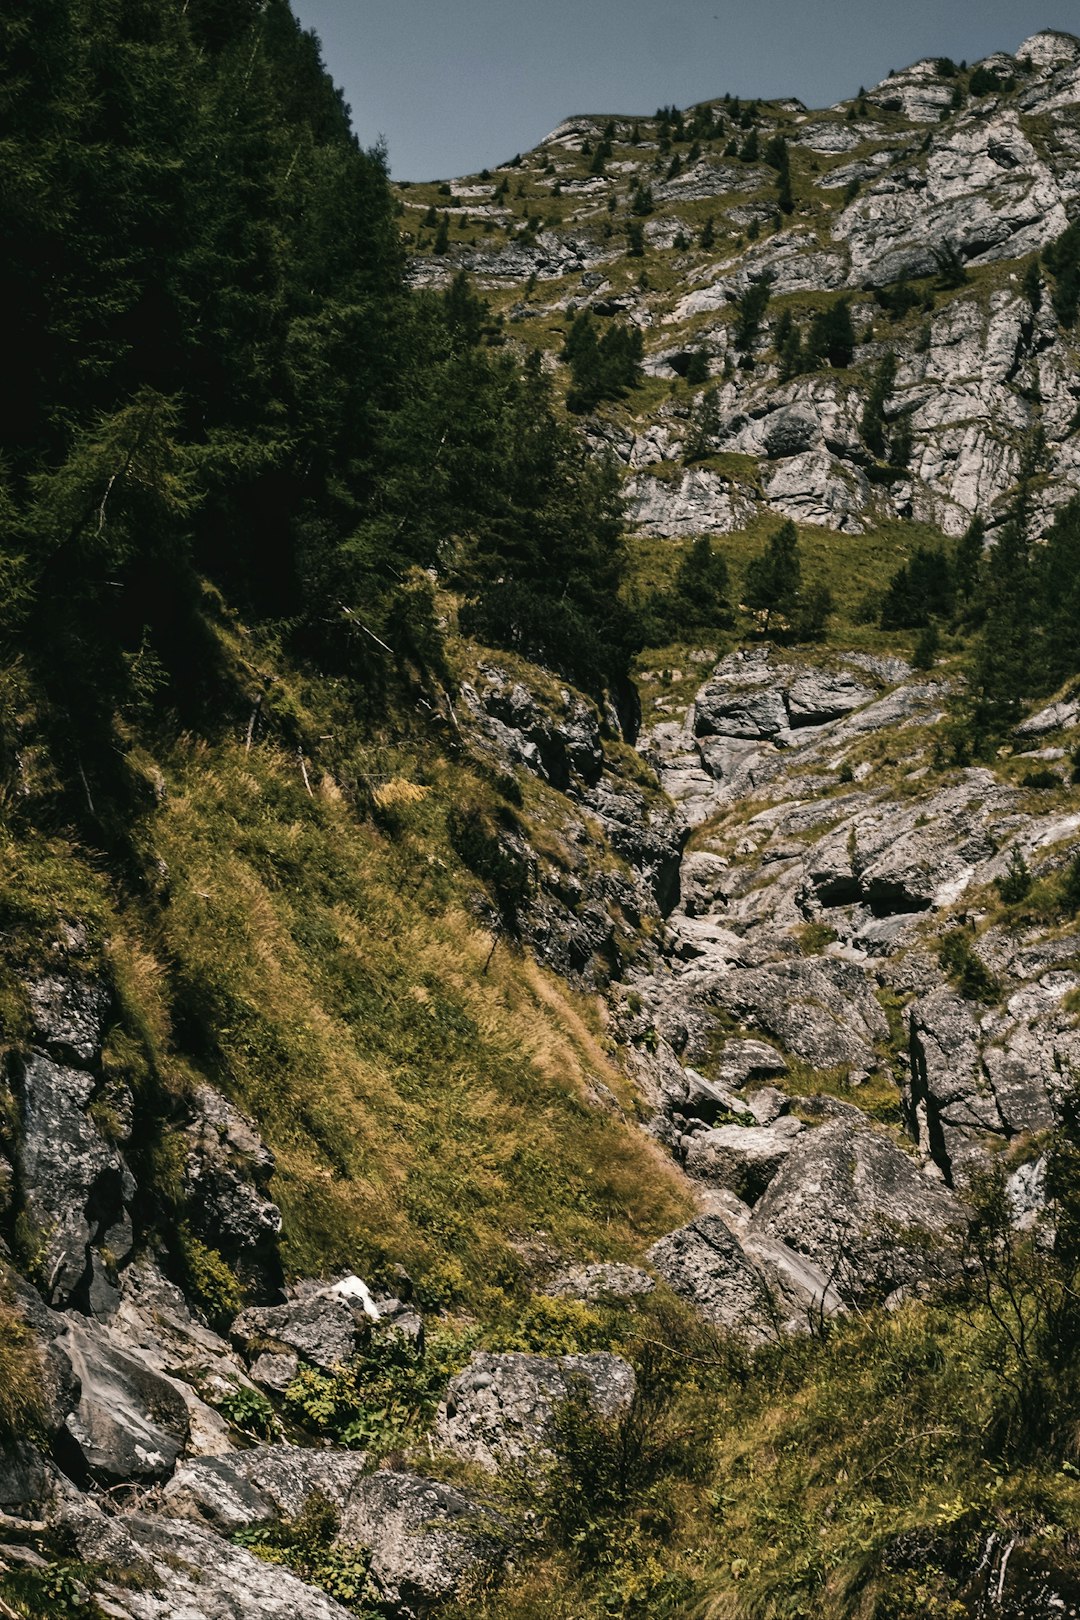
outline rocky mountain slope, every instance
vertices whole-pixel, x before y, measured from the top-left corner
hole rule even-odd
[[[1072,335],[1062,330],[1035,256],[1065,233],[1080,197],[1080,154],[1074,114],[1080,85],[1080,45],[1072,35],[1045,32],[967,72],[948,61],[922,61],[847,102],[816,113],[795,102],[743,105],[719,100],[688,111],[678,126],[652,118],[572,118],[534,150],[486,176],[402,191],[404,228],[427,249],[413,264],[417,283],[443,286],[461,266],[477,277],[516,340],[538,344],[554,357],[575,313],[592,309],[601,322],[622,318],[643,330],[649,386],[590,426],[626,468],[631,520],[644,533],[670,537],[739,530],[760,510],[853,534],[893,516],[928,520],[957,535],[978,511],[991,526],[1034,435],[1039,435],[1042,509],[1068,498],[1077,477],[1077,351]],[[839,366],[806,364],[786,379],[775,341],[781,319],[802,325],[842,296],[849,299],[857,342]],[[865,418],[876,370],[890,353],[896,368],[878,408],[888,437],[904,428],[903,465],[891,465]],[[705,444],[687,465],[689,429],[705,388],[680,381],[700,352],[716,395]],[[769,282],[768,308],[748,347],[739,342],[737,308],[748,289]],[[778,134],[786,142],[792,194],[790,210],[778,206],[778,174],[765,155]],[[445,251],[436,255],[423,223],[436,212],[450,224]]]
[[[150,1620],[376,1620],[719,1616],[992,1616],[1053,1620],[1080,1607],[1075,1369],[1077,1077],[1080,1072],[1080,689],[1073,679],[975,764],[963,758],[952,726],[965,669],[954,645],[914,666],[910,638],[842,615],[815,645],[711,632],[644,655],[618,708],[521,659],[449,632],[439,684],[415,685],[374,738],[349,711],[340,681],[283,656],[276,631],[252,630],[207,592],[207,645],[246,698],[218,733],[141,736],[136,844],[150,883],[45,819],[4,832],[0,1186],[0,1614]],[[580,419],[591,445],[622,461],[632,520],[643,543],[729,534],[735,557],[758,516],[795,516],[837,573],[881,575],[909,518],[956,535],[979,513],[992,529],[1024,466],[1035,524],[1072,491],[1080,373],[1040,250],[1063,237],[1080,198],[1080,41],[1049,32],[974,69],[924,62],[830,111],[720,103],[676,119],[575,119],[497,175],[401,193],[418,284],[474,273],[503,322],[491,336],[542,347],[555,377],[570,318],[584,309],[643,330],[646,381]],[[849,362],[781,372],[777,322],[799,331],[847,297],[857,338]],[[24,816],[47,802],[52,766],[27,698],[5,795]],[[776,133],[788,143],[792,207],[777,218]],[[769,291],[757,333],[738,335],[753,285]],[[642,223],[641,250],[627,254],[621,214]],[[436,580],[448,624],[458,603]]]

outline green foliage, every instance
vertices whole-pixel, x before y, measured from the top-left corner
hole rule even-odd
[[[447,1329],[435,1329],[422,1346],[394,1330],[370,1335],[366,1345],[347,1366],[332,1373],[304,1364],[285,1393],[286,1411],[305,1427],[344,1446],[367,1450],[378,1456],[413,1440],[430,1426],[447,1382],[465,1364],[476,1339],[475,1332],[456,1333]]]
[[[746,570],[743,593],[744,604],[752,613],[761,615],[766,632],[775,616],[791,621],[796,611],[801,587],[801,565],[797,531],[793,522],[787,519],[771,536],[763,553],[749,562]]]
[[[730,599],[729,573],[725,557],[715,550],[709,536],[698,536],[681,558],[671,589],[652,594],[639,613],[646,644],[662,646],[691,632],[731,628],[733,621]]]
[[[845,368],[851,365],[855,347],[855,334],[850,311],[850,300],[841,298],[816,314],[812,320],[808,338],[808,353],[812,361],[819,365],[826,363],[835,368]]]
[[[630,199],[631,212],[635,215],[644,217],[652,213],[655,207],[654,195],[651,186],[646,182],[639,179],[636,183]]]
[[[983,565],[985,545],[985,524],[977,514],[971,521],[964,533],[957,541],[953,561],[953,571],[958,595],[966,602],[970,602],[975,592]]]
[[[371,1554],[362,1547],[339,1543],[340,1514],[332,1502],[319,1492],[313,1492],[306,1501],[298,1517],[279,1524],[255,1526],[237,1532],[234,1539],[238,1544],[269,1562],[282,1565],[310,1584],[320,1588],[362,1620],[379,1620],[378,1590],[370,1577]]]
[[[1008,865],[1005,873],[995,880],[995,886],[1003,903],[1007,905],[1017,904],[1025,899],[1029,893],[1032,885],[1032,876],[1023,852],[1015,848],[1010,854]]]
[[[272,1404],[262,1392],[252,1387],[236,1382],[232,1388],[218,1398],[215,1403],[219,1411],[237,1428],[248,1435],[261,1440],[271,1439],[278,1432],[279,1426]]]
[[[1062,877],[1060,889],[1061,903],[1066,915],[1074,917],[1080,913],[1080,854],[1071,860]]]
[[[1001,992],[1000,984],[975,951],[970,933],[965,928],[953,928],[938,941],[938,955],[942,967],[965,999],[993,1004],[998,1000]]]
[[[936,286],[942,290],[953,290],[967,284],[969,276],[956,245],[946,240],[941,247],[932,250],[937,270]]]
[[[930,623],[921,630],[914,647],[912,657],[912,664],[915,669],[928,670],[934,668],[940,649],[940,633],[935,623]]]
[[[686,379],[693,387],[707,382],[709,378],[709,358],[708,351],[703,348],[698,348],[692,351],[686,374]]]
[[[1063,328],[1069,330],[1075,325],[1080,304],[1080,221],[1071,225],[1052,243],[1043,250],[1042,263],[1053,274],[1052,301],[1056,317]]]
[[[24,1437],[37,1430],[43,1415],[43,1373],[35,1339],[23,1320],[6,1298],[0,1297],[0,1445]]]
[[[96,1572],[92,1565],[61,1558],[42,1567],[6,1567],[0,1574],[0,1599],[13,1606],[6,1612],[32,1620],[100,1620],[103,1612],[89,1594],[89,1585]]]
[[[709,214],[703,223],[699,236],[699,247],[704,251],[710,251],[716,243],[715,217]]]
[[[734,332],[735,345],[749,357],[758,338],[770,299],[772,279],[771,274],[766,273],[758,279],[750,282],[749,286],[736,302],[736,320]]]
[[[954,600],[953,574],[951,564],[943,545],[917,546],[908,560],[893,574],[886,588],[881,610],[880,622],[883,629],[920,628],[928,626],[933,618],[945,618],[951,614]]]
[[[185,1290],[213,1327],[225,1326],[244,1305],[243,1292],[236,1276],[220,1252],[204,1243],[182,1225],[177,1234],[178,1261],[183,1274]]]
[[[704,392],[696,403],[689,422],[684,449],[684,461],[689,465],[696,461],[703,460],[712,454],[720,432],[722,421],[718,391],[713,386]]]
[[[894,353],[889,349],[880,361],[873,375],[870,389],[861,418],[861,431],[868,448],[877,456],[885,455],[887,447],[885,407],[895,384],[897,372],[897,361]]]
[[[590,311],[586,310],[576,316],[567,336],[561,356],[570,366],[572,382],[567,398],[568,408],[576,413],[591,411],[600,400],[620,398],[640,380],[643,354],[643,338],[639,328],[618,322],[608,324],[602,335],[598,337],[596,323]]]

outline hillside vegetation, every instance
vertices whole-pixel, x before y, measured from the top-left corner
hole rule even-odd
[[[0,437],[0,1615],[126,1620],[598,1619],[1051,1619],[1080,1605],[1080,1110],[1080,855],[1080,498],[1070,499],[1079,253],[1060,126],[1080,108],[1080,45],[1042,34],[1015,59],[921,65],[827,114],[731,99],[638,119],[571,119],[534,152],[469,180],[394,188],[284,0],[64,0],[0,15],[0,285],[13,318]],[[1026,140],[1058,190],[989,249],[931,217],[941,262],[881,256],[858,222],[879,181],[909,191],[941,142],[966,151],[985,112]],[[1012,350],[987,335],[1006,309]]]

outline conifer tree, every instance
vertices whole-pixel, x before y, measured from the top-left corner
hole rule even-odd
[[[797,530],[792,520],[786,520],[769,539],[763,553],[749,562],[745,574],[743,600],[750,612],[760,617],[763,631],[768,631],[775,616],[790,622],[796,614],[801,584],[801,565]]]

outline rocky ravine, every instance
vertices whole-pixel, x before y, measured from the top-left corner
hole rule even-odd
[[[821,1316],[911,1290],[956,1264],[971,1171],[1005,1150],[1016,1222],[1028,1222],[1040,1206],[1041,1143],[1080,1055],[1080,1036],[1066,1000],[1080,988],[1080,935],[976,927],[1013,850],[1038,874],[1075,848],[1080,812],[1065,790],[1014,788],[989,769],[934,769],[932,722],[947,694],[896,660],[853,655],[816,664],[761,645],[731,653],[711,671],[685,718],[661,722],[640,743],[672,795],[668,805],[601,762],[613,719],[567,691],[562,709],[490,663],[467,696],[476,745],[560,787],[568,850],[599,816],[630,857],[604,886],[542,870],[533,909],[534,949],[589,978],[629,913],[652,918],[654,938],[610,992],[626,1051],[652,1107],[650,1125],[696,1186],[701,1215],[653,1245],[640,1268],[584,1264],[535,1281],[561,1298],[633,1297],[666,1282],[709,1322],[756,1340],[806,1330]],[[32,986],[34,1038],[13,1075],[21,1122],[15,1193],[49,1236],[42,1293],[15,1279],[18,1301],[45,1354],[49,1451],[25,1443],[0,1458],[0,1509],[7,1561],[41,1559],[29,1541],[41,1516],[85,1557],[129,1574],[99,1586],[99,1602],[114,1620],[324,1619],[347,1611],[329,1597],[237,1544],[246,1528],[295,1516],[316,1493],[336,1511],[336,1544],[366,1550],[371,1597],[393,1616],[416,1616],[513,1563],[515,1531],[482,1490],[439,1483],[413,1461],[373,1467],[363,1452],[249,1442],[222,1417],[222,1396],[282,1392],[300,1367],[337,1368],[375,1335],[421,1344],[425,1324],[405,1298],[374,1298],[358,1277],[298,1284],[282,1295],[275,1246],[281,1218],[264,1191],[272,1163],[251,1122],[206,1088],[192,1097],[185,1172],[196,1229],[215,1233],[266,1304],[247,1307],[224,1338],[199,1321],[146,1245],[134,1246],[129,1104],[108,1092],[99,1067],[109,999],[79,972],[79,937],[58,943],[56,973]],[[558,1405],[582,1388],[601,1413],[621,1411],[633,1394],[633,1371],[616,1356],[479,1355],[447,1388],[431,1444],[491,1475],[543,1461]],[[996,985],[992,1004],[963,999],[944,973],[932,943],[950,925],[964,927]],[[1031,719],[1015,743],[1051,770],[1080,732],[1080,709],[1066,701]],[[593,948],[565,958],[577,911]]]

